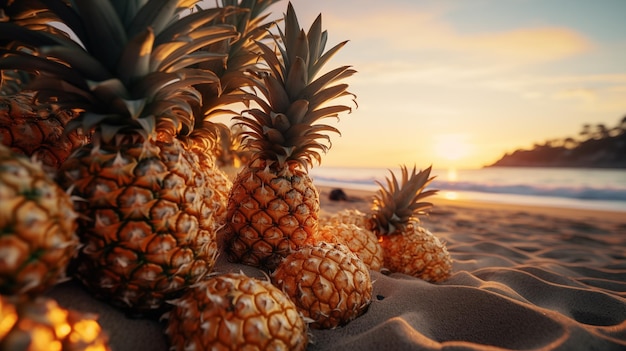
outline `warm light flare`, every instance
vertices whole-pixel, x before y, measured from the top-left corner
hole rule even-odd
[[[448,169],[447,176],[447,180],[451,182],[456,182],[458,179],[458,174],[456,168],[452,167]]]
[[[94,320],[85,319],[76,323],[74,326],[74,332],[70,336],[70,340],[72,343],[85,342],[92,343],[100,336],[101,332],[100,325]]]
[[[463,134],[443,134],[435,137],[435,151],[438,156],[449,161],[457,161],[466,157],[470,154],[471,146],[467,140],[467,136]]]
[[[442,193],[445,199],[450,200],[457,200],[459,197],[458,193],[453,191],[447,191]]]

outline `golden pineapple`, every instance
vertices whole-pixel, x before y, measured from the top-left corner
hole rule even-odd
[[[340,243],[345,245],[363,261],[370,270],[380,271],[383,264],[383,249],[379,242],[378,237],[371,231],[361,226],[354,224],[335,223],[337,224],[331,224],[321,225],[315,237],[315,241],[322,241],[330,243]]]
[[[344,245],[321,242],[313,246],[308,246],[290,254],[285,258],[272,274],[272,282],[287,294],[295,303],[299,311],[305,316],[314,321],[309,325],[313,328],[323,329],[334,328],[347,323],[364,313],[370,304],[372,296],[372,284],[368,267],[353,253]]]
[[[356,73],[348,66],[341,66],[317,78],[318,72],[330,57],[343,46],[343,42],[324,53],[327,35],[321,28],[321,15],[316,19],[307,33],[300,28],[293,6],[289,4],[284,20],[284,32],[280,31],[281,42],[277,42],[279,53],[262,43],[257,43],[261,53],[261,58],[269,68],[267,72],[258,72],[251,78],[259,95],[251,98],[260,107],[247,110],[244,115],[234,118],[245,128],[243,146],[250,154],[250,162],[244,166],[234,181],[228,203],[226,224],[224,231],[225,244],[230,260],[271,270],[288,254],[310,242],[318,227],[319,205],[319,194],[307,172],[314,160],[320,163],[320,152],[326,152],[330,147],[318,139],[328,140],[327,132],[338,132],[336,128],[317,122],[325,117],[337,117],[339,112],[350,111],[350,107],[343,105],[329,105],[335,98],[349,96],[347,85],[335,83]]]
[[[188,10],[199,1],[191,0],[170,1],[166,7],[161,1],[149,1],[130,6],[126,0],[63,3],[49,8],[45,2],[32,9],[20,2],[13,3],[14,11],[22,10],[21,20],[0,23],[0,33],[12,32],[11,38],[29,50],[7,50],[0,58],[0,69],[9,68],[37,69],[45,73],[45,80],[36,80],[39,96],[56,99],[62,107],[82,107],[85,111],[67,126],[68,132],[77,128],[94,131],[91,143],[80,148],[64,162],[59,171],[58,181],[79,197],[81,248],[71,270],[93,294],[119,306],[141,313],[165,307],[164,302],[174,297],[212,271],[217,253],[216,233],[219,204],[212,203],[215,188],[205,170],[196,167],[202,162],[186,139],[191,134],[201,105],[201,95],[193,86],[197,84],[220,84],[214,72],[191,67],[205,60],[214,60],[216,55],[197,52],[200,48],[237,37],[237,31],[232,26],[211,24],[215,19],[225,14],[226,9]],[[49,24],[53,19],[68,26],[80,42]]]
[[[37,294],[46,290],[65,276],[67,266],[78,245],[78,239],[75,234],[77,214],[74,212],[72,200],[43,170],[40,165],[32,162],[22,155],[17,155],[4,146],[0,144],[0,234],[0,293],[8,295]]]
[[[43,297],[38,297],[33,300],[21,301],[15,297],[8,297],[0,295],[0,350],[15,351],[21,350],[28,351],[110,351],[108,337],[94,316],[63,308],[59,306],[55,300]]]
[[[295,305],[284,293],[267,281],[249,277],[241,273],[231,273],[209,277],[188,289],[182,297],[171,302],[175,307],[163,316],[168,320],[165,332],[169,339],[172,350],[304,350],[308,344],[307,326],[303,318],[298,312]]]
[[[424,210],[433,204],[421,201],[426,197],[436,194],[437,190],[424,190],[435,177],[430,177],[431,167],[417,172],[415,166],[410,174],[406,166],[401,166],[401,182],[399,182],[394,173],[387,180],[387,189],[381,183],[374,200],[370,223],[371,229],[379,238],[384,251],[384,264],[386,268],[393,272],[403,273],[429,281],[434,282],[445,280],[450,275],[452,268],[452,260],[444,244],[435,236],[427,230],[419,226],[419,216],[425,214]]]

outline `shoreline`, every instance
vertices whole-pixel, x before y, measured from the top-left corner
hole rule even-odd
[[[561,218],[598,221],[609,221],[615,223],[624,223],[626,226],[626,212],[594,209],[585,209],[565,207],[545,206],[522,204],[515,204],[475,200],[455,199],[448,199],[442,196],[437,195],[424,200],[433,203],[433,208],[428,212],[435,214],[443,212],[464,210],[475,211],[480,210],[525,213]],[[340,188],[345,192],[348,197],[348,201],[332,201],[327,198],[331,190],[337,188],[324,185],[315,185],[320,194],[320,200],[322,211],[322,215],[327,215],[345,207],[358,209],[363,212],[369,210],[372,198],[376,193],[373,191],[344,187]]]

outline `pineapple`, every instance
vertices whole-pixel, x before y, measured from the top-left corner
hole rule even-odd
[[[280,55],[263,43],[256,43],[261,51],[261,59],[268,65],[269,71],[255,72],[254,83],[259,96],[253,96],[253,100],[258,106],[235,118],[245,128],[243,146],[250,154],[250,160],[237,175],[229,196],[226,225],[223,233],[227,252],[230,260],[271,270],[287,255],[309,243],[318,228],[319,204],[319,194],[307,172],[314,160],[320,162],[320,152],[326,152],[330,147],[318,139],[330,139],[324,132],[339,132],[336,128],[316,122],[325,117],[337,117],[338,113],[351,110],[347,105],[329,105],[335,98],[352,95],[346,91],[348,85],[335,83],[355,73],[349,66],[342,66],[316,78],[318,72],[328,59],[343,46],[343,42],[324,53],[327,36],[326,31],[321,31],[321,15],[316,19],[307,33],[300,29],[293,6],[289,4],[284,19],[284,32],[280,31],[281,42],[277,43]]]
[[[0,143],[4,144],[15,152],[34,157],[37,161],[41,162],[45,170],[50,173],[54,173],[65,159],[77,148],[89,142],[89,135],[87,131],[75,130],[64,134],[65,126],[81,111],[80,109],[62,108],[53,100],[45,101],[37,97],[35,91],[29,90],[29,86],[38,75],[21,70],[8,69],[0,71]],[[28,18],[22,18],[18,16],[16,20],[28,23]],[[6,48],[14,48],[14,44],[8,44]]]
[[[65,277],[67,265],[78,247],[78,238],[75,233],[77,215],[74,211],[72,200],[43,170],[39,164],[32,162],[25,157],[14,153],[4,146],[0,146],[0,293],[7,295],[35,295],[43,292]]]
[[[384,252],[384,266],[392,272],[397,272],[417,277],[430,282],[439,282],[447,279],[450,275],[452,268],[452,260],[444,244],[433,234],[427,229],[421,226],[419,222],[414,220],[409,220],[406,224],[405,228],[402,233],[390,234],[382,236],[381,244]]]
[[[170,341],[172,350],[304,350],[308,344],[307,326],[304,319],[298,312],[293,302],[281,291],[267,281],[248,277],[240,272],[213,276],[194,285],[181,297],[171,302],[175,307],[163,316],[167,321],[166,334]]]
[[[356,318],[365,312],[371,301],[372,295],[372,283],[368,268],[361,260],[344,245],[321,242],[314,246],[307,246],[287,256],[271,275],[273,283],[286,293],[295,303],[299,310],[304,316],[313,320],[310,327],[320,329],[334,328],[345,324]]]
[[[225,108],[237,103],[242,104],[249,99],[249,93],[243,92],[242,87],[250,84],[244,72],[254,66],[258,60],[258,55],[250,50],[256,40],[261,40],[268,36],[266,28],[270,25],[261,23],[267,15],[263,15],[265,9],[278,0],[221,0],[221,7],[230,9],[221,16],[215,17],[212,23],[218,25],[231,25],[236,29],[239,35],[235,38],[228,37],[205,46],[200,50],[207,53],[224,59],[199,62],[195,67],[213,72],[219,79],[219,84],[209,83],[195,85],[202,99],[202,104],[196,114],[203,117],[194,119],[194,126],[190,135],[184,138],[199,159],[198,169],[203,172],[213,186],[209,188],[204,197],[210,199],[213,206],[213,222],[217,228],[224,225],[228,195],[232,186],[232,179],[219,164],[220,151],[225,130],[230,129],[222,123],[217,123],[210,121],[220,115],[235,115],[235,111]]]
[[[345,210],[332,215],[328,221],[335,224],[340,223],[354,224],[367,229],[376,234],[383,249],[384,267],[393,272],[399,272],[433,282],[442,281],[449,277],[452,267],[452,260],[444,244],[428,230],[420,225],[419,216],[425,214],[424,210],[432,206],[431,202],[423,202],[422,199],[435,194],[437,190],[423,191],[434,178],[430,177],[431,167],[419,172],[414,167],[410,175],[407,167],[401,166],[402,179],[400,184],[393,171],[387,180],[388,188],[379,183],[380,187],[374,199],[372,211],[369,215],[356,210]]]
[[[64,162],[58,173],[58,181],[79,197],[79,231],[82,244],[71,271],[94,295],[136,313],[151,313],[165,306],[165,301],[174,297],[212,271],[217,254],[215,209],[219,207],[208,194],[215,188],[204,171],[196,168],[201,162],[192,144],[183,139],[191,133],[201,102],[200,93],[192,87],[196,84],[219,84],[219,79],[210,71],[189,67],[205,60],[223,59],[222,55],[198,52],[200,48],[238,36],[233,26],[210,23],[227,12],[223,9],[200,10],[183,16],[197,0],[148,0],[139,5],[124,0],[91,2],[92,1],[46,1],[50,8],[31,10],[29,24],[43,16],[34,28],[15,22],[0,23],[0,33],[12,32],[12,38],[35,51],[8,50],[0,59],[0,69],[38,69],[45,73],[45,79],[37,79],[34,87],[40,96],[56,98],[62,106],[80,107],[86,110],[66,127],[70,129],[95,130],[91,142],[80,148]],[[82,45],[48,23],[53,16],[72,30]]]
[[[31,301],[20,301],[15,297],[8,297],[0,295],[0,350],[56,351],[110,351],[108,337],[94,316],[63,308],[59,306],[55,300],[43,297],[38,297]]]
[[[354,224],[337,223],[335,224],[329,224],[321,225],[315,237],[315,241],[321,241],[331,243],[340,243],[346,246],[362,260],[370,270],[380,271],[383,264],[383,249],[376,235],[371,231],[362,226]]]
[[[436,194],[437,190],[424,190],[435,177],[430,177],[431,166],[417,173],[415,166],[410,174],[406,166],[401,166],[401,184],[392,171],[387,181],[388,188],[379,183],[380,188],[375,197],[371,221],[371,229],[379,237],[384,253],[384,266],[392,272],[399,272],[420,278],[427,281],[436,282],[444,280],[449,277],[452,267],[452,260],[444,244],[429,231],[419,225],[419,216],[425,213],[424,210],[433,205],[427,202],[422,202],[423,198]]]
[[[28,156],[32,156],[41,163],[46,171],[53,173],[72,152],[89,141],[89,135],[81,130],[74,130],[70,133],[64,134],[64,127],[81,111],[69,109],[64,109],[53,103],[45,103],[38,101],[33,91],[22,91],[16,94],[7,96],[0,96],[0,143],[5,145],[15,152]]]

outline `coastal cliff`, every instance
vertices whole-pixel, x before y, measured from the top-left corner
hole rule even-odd
[[[548,140],[541,144],[536,144],[530,149],[521,149],[505,154],[501,159],[486,167],[564,167],[587,168],[613,168],[626,169],[626,116],[614,128],[608,128],[604,124],[599,124],[594,127],[588,124],[584,125],[578,140],[571,137],[562,139]]]

